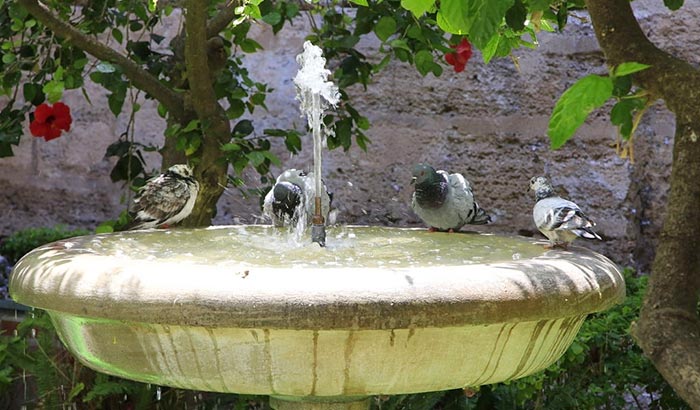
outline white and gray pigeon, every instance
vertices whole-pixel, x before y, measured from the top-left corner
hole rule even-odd
[[[287,226],[296,226],[300,221],[304,225],[311,224],[315,209],[315,198],[316,194],[314,172],[307,173],[296,169],[288,169],[277,177],[275,185],[266,195],[263,202],[263,214],[272,220],[273,225],[278,227]],[[334,223],[328,220],[332,199],[332,195],[323,183],[323,191],[321,197],[321,211],[325,221],[329,223]]]
[[[536,226],[550,241],[548,248],[560,247],[565,248],[578,237],[589,239],[603,240],[593,229],[596,224],[584,214],[577,204],[555,195],[552,186],[546,177],[531,177],[529,189],[535,191],[536,203],[533,209],[533,218]]]
[[[431,231],[456,231],[466,224],[473,224],[477,225],[489,223],[492,219],[476,202],[470,183],[459,173],[449,174],[442,170],[435,170],[432,166],[425,164],[418,164],[413,169],[412,183],[415,190],[413,194],[411,206],[413,210],[429,227]]]
[[[189,216],[193,209],[199,190],[199,184],[193,176],[192,168],[184,164],[178,164],[170,167],[163,173],[147,181],[145,185],[141,187],[134,200],[135,205],[132,211],[132,221],[123,228],[126,230],[136,230],[170,226],[179,222]]]

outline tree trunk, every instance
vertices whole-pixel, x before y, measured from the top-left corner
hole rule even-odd
[[[186,18],[185,59],[191,98],[191,108],[200,120],[203,133],[201,146],[197,153],[199,160],[194,169],[195,177],[200,182],[200,191],[193,212],[182,224],[187,227],[208,226],[216,213],[216,204],[223,193],[227,183],[228,163],[222,160],[221,145],[230,141],[231,126],[224,109],[218,102],[212,85],[211,62],[207,51],[209,38],[207,31],[208,0],[186,0]]]
[[[698,315],[698,298],[700,294],[700,213],[700,72],[688,64],[658,49],[644,35],[635,18],[628,0],[586,0],[598,40],[610,66],[632,61],[649,64],[650,68],[634,75],[635,83],[650,92],[653,97],[663,99],[668,107],[676,116],[676,122],[670,192],[664,224],[652,270],[649,286],[638,322],[630,329],[637,342],[659,371],[679,395],[693,408],[700,408],[700,321]]]

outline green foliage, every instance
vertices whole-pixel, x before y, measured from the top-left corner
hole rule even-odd
[[[611,120],[613,124],[618,126],[619,132],[623,139],[629,140],[636,127],[634,117],[635,113],[643,114],[647,101],[645,93],[632,93],[632,83],[630,75],[649,68],[649,65],[633,62],[627,62],[611,68],[609,76],[589,75],[580,79],[564,92],[555,105],[549,124],[548,131],[552,149],[556,149],[560,147],[573,136],[576,131],[584,122],[590,113],[604,105],[610,99],[614,97],[618,100],[611,113]]]
[[[665,6],[669,8],[671,10],[676,10],[680,9],[683,5],[684,4],[684,0],[664,0],[664,2]]]
[[[545,409],[549,410],[646,408],[653,409],[679,410],[689,409],[664,380],[634,342],[629,333],[629,327],[638,316],[647,284],[648,276],[636,276],[631,269],[624,269],[627,297],[623,303],[603,312],[593,314],[585,321],[574,342],[561,359],[544,371],[527,377],[508,382],[481,387],[474,397],[467,398],[462,390],[393,397],[375,402],[373,408],[379,410],[428,409],[441,410],[488,409]]]
[[[604,104],[608,99],[612,97],[613,85],[611,78],[597,75],[589,75],[580,79],[564,92],[555,105],[549,124],[548,132],[551,142],[552,149],[556,149],[562,146],[584,122],[590,113]]]
[[[33,249],[42,245],[59,240],[91,233],[90,231],[82,229],[73,230],[61,225],[50,228],[29,228],[18,231],[3,240],[0,244],[0,254],[6,257],[11,264],[16,263],[20,258]]]
[[[107,105],[114,116],[128,114],[129,121],[117,141],[109,146],[106,155],[118,158],[110,175],[113,181],[127,181],[130,188],[138,188],[150,174],[142,152],[158,150],[162,147],[147,147],[134,138],[135,113],[139,110],[138,97],[143,92],[135,89],[120,65],[105,61],[90,63],[86,53],[67,40],[53,34],[16,2],[0,2],[0,95],[9,98],[9,103],[0,113],[0,156],[13,156],[12,146],[18,144],[23,134],[22,124],[38,104],[61,100],[66,90],[81,89],[86,99],[91,98],[84,86],[84,76],[108,90]],[[156,30],[163,17],[172,11],[172,6],[159,7],[156,2],[103,0],[98,2],[89,2],[81,8],[71,8],[68,3],[55,2],[48,5],[54,14],[88,36],[99,38],[107,45],[117,44],[124,48],[128,58],[175,92],[187,93],[189,86],[183,61],[184,39],[178,35],[169,45],[169,50],[164,51],[163,37]],[[249,2],[239,10],[235,21],[218,34],[224,43],[223,61],[217,60],[214,68],[210,55],[210,74],[217,97],[226,100],[226,114],[231,121],[240,121],[243,116],[265,106],[266,95],[270,90],[266,84],[251,80],[244,62],[244,54],[255,52],[263,48],[248,35],[253,19],[271,25],[275,34],[288,22],[299,15],[299,6],[293,2],[264,0]],[[167,137],[176,150],[183,152],[193,164],[199,161],[204,133],[208,131],[209,119],[175,118],[160,104],[158,113],[168,121]],[[256,135],[252,127],[244,137],[240,132],[232,133],[232,143],[240,144],[240,155],[232,163],[237,173],[249,165],[266,174],[271,164],[278,164],[276,157],[269,152],[272,144],[264,142],[268,135]],[[286,129],[291,147],[298,150],[293,131]],[[215,15],[222,1],[212,1],[209,14]],[[251,144],[240,140],[257,139]],[[24,100],[17,98],[21,92]],[[221,155],[224,160],[231,156]]]

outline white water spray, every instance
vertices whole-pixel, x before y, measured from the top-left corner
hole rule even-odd
[[[322,149],[326,144],[325,126],[322,132],[322,117],[324,110],[330,106],[335,107],[341,97],[336,85],[327,79],[331,72],[325,68],[326,61],[322,54],[322,49],[306,41],[304,45],[304,51],[296,57],[300,68],[294,80],[297,90],[297,98],[300,102],[300,107],[302,114],[306,115],[308,123],[313,135],[314,150],[315,200],[315,211],[312,229],[312,240],[323,246],[325,245],[325,229],[321,211],[322,173]]]

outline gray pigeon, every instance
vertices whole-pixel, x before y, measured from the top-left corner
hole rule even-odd
[[[560,247],[566,249],[569,244],[578,237],[589,239],[603,240],[593,229],[595,223],[588,218],[575,203],[555,195],[549,181],[544,177],[534,177],[530,180],[529,189],[535,191],[536,203],[533,209],[533,218],[536,226],[550,241],[548,248]]]
[[[263,202],[263,214],[272,220],[273,225],[278,227],[287,226],[295,226],[301,222],[304,226],[311,224],[315,209],[315,181],[313,172],[306,173],[296,169],[289,169],[279,175],[274,186],[266,195]],[[331,223],[334,221],[328,221],[332,198],[324,183],[321,198],[321,207],[322,215],[327,222]]]
[[[127,230],[132,230],[165,227],[179,222],[189,216],[193,209],[199,190],[199,183],[194,179],[192,170],[188,165],[178,164],[172,166],[162,174],[149,180],[139,191],[134,200],[135,205],[132,211],[132,221],[123,228]]]
[[[492,219],[476,202],[469,182],[460,174],[456,173],[450,174],[441,170],[436,170],[428,164],[418,164],[413,169],[412,183],[415,189],[412,198],[411,208],[429,226],[431,231],[456,231],[466,224],[473,224],[477,225],[489,223]]]

